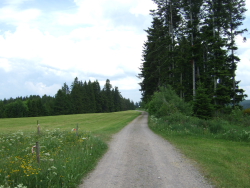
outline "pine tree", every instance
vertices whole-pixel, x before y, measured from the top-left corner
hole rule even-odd
[[[165,39],[164,38],[165,33],[164,35],[163,21],[157,18],[154,18],[152,23],[152,27],[145,31],[148,33],[148,41],[144,44],[143,57],[143,63],[141,69],[141,74],[139,74],[139,78],[143,79],[141,83],[140,83],[142,95],[144,101],[149,101],[151,96],[153,95],[154,91],[156,91],[159,85],[160,85],[166,80],[165,78],[163,82],[160,75],[165,75],[163,74],[167,72],[165,71],[160,71],[162,70],[166,70],[166,66],[165,68],[163,64],[160,63],[164,61],[164,56],[165,56],[164,52],[166,45],[167,44],[164,44]]]
[[[55,116],[56,115],[64,115],[69,114],[68,104],[67,97],[66,93],[61,89],[60,88],[55,96],[54,109]]]
[[[103,112],[102,111],[102,105],[103,101],[101,92],[100,85],[97,79],[96,81],[95,81],[91,84],[93,85],[93,89],[95,100],[95,108],[97,113]]]
[[[204,87],[203,84],[199,84],[197,89],[196,96],[196,97],[193,103],[193,107],[194,115],[200,118],[204,119],[208,119],[212,117],[213,113],[213,108],[211,103],[211,99],[209,95],[208,96],[207,91]]]
[[[71,93],[70,95],[73,106],[73,112],[74,114],[78,114],[83,113],[84,109],[83,111],[83,96],[81,92],[81,88],[83,84],[80,80],[79,82],[77,76],[74,80],[74,81],[71,86]]]
[[[107,79],[103,89],[103,97],[104,101],[103,108],[105,109],[102,109],[106,112],[113,112],[114,110],[114,100],[112,94],[112,84],[111,86],[110,81],[111,80]]]
[[[116,112],[121,110],[121,95],[119,91],[118,87],[115,87],[115,89],[113,91],[114,107],[114,111],[116,111]]]
[[[89,81],[87,85],[87,95],[89,98],[89,108],[88,113],[95,113],[96,111],[96,101],[94,92],[94,88],[92,83],[89,79]]]

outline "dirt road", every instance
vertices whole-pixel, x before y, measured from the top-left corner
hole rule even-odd
[[[80,188],[135,188],[139,187],[148,188],[200,188],[213,187],[206,183],[204,179],[190,163],[171,145],[165,140],[155,134],[148,128],[147,119],[147,113],[143,111],[142,115],[137,118],[117,134],[114,137],[110,145],[110,149],[101,160],[96,168],[88,177],[83,180],[84,184],[80,185]]]

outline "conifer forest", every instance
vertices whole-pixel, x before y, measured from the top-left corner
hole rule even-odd
[[[113,88],[108,78],[102,90],[98,81],[91,82],[91,81],[85,82],[80,81],[76,76],[70,88],[65,82],[64,84],[53,97],[45,95],[41,97],[38,95],[32,95],[25,97],[20,97],[0,100],[0,118],[32,117],[40,116],[63,115],[73,114],[92,113],[104,113],[121,111],[128,110],[132,110],[136,108],[134,102],[122,97],[121,93],[119,91],[118,87]]]
[[[140,84],[142,95],[142,100],[146,103],[150,101],[154,92],[159,91],[159,87],[165,87],[169,84],[180,97],[186,101],[192,101],[201,98],[204,100],[209,99],[211,105],[218,110],[222,109],[226,106],[237,106],[246,96],[243,89],[238,88],[240,81],[236,79],[236,74],[237,64],[241,62],[237,54],[236,37],[242,34],[247,30],[241,27],[244,19],[244,14],[246,11],[245,4],[245,0],[152,0],[157,4],[157,9],[150,11],[153,19],[151,26],[146,30],[147,38],[143,46],[142,63],[140,68],[141,72],[138,76],[142,80]]]

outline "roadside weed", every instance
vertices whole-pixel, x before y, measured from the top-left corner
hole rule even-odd
[[[4,134],[0,135],[0,156],[1,160],[0,165],[0,181],[2,187],[36,187],[42,188],[45,187],[75,187],[79,184],[81,179],[86,172],[92,169],[98,158],[104,153],[108,146],[98,138],[92,136],[87,132],[79,132],[77,137],[74,131],[61,131],[58,129],[51,131],[47,131],[40,135],[33,133],[24,133],[20,131],[12,134]],[[39,142],[40,146],[40,163],[38,163],[36,153],[33,148],[36,142]]]

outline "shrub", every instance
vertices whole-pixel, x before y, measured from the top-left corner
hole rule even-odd
[[[246,115],[250,115],[250,108],[246,109],[242,112]]]
[[[207,122],[209,122],[209,123],[208,127],[211,133],[215,134],[220,132],[224,129],[223,128],[221,121],[217,120],[212,120]]]
[[[159,92],[155,92],[151,100],[148,105],[148,112],[152,115],[154,115],[159,118],[160,117],[167,116],[178,112],[182,113],[186,115],[191,115],[192,113],[192,107],[189,103],[185,103],[173,90],[170,85],[166,87],[161,87]]]

